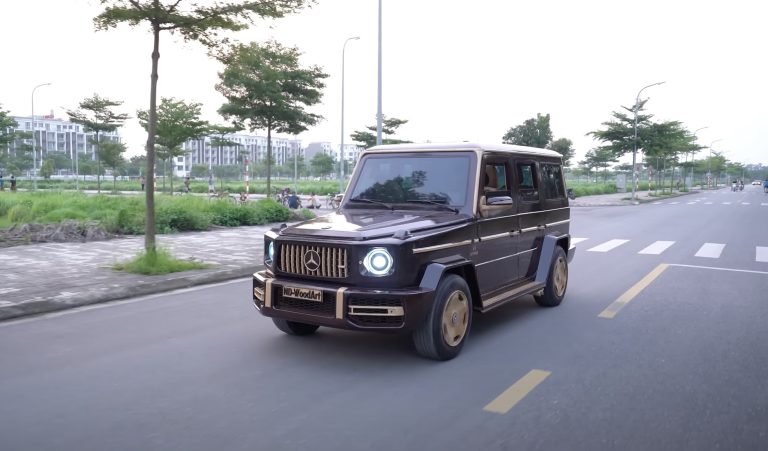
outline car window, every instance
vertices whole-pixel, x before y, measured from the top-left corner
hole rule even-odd
[[[553,199],[562,198],[565,196],[565,192],[560,165],[554,164],[541,164],[541,188],[544,199]]]
[[[357,198],[389,203],[405,203],[416,200],[427,200],[453,206],[465,206],[471,161],[469,155],[415,156],[414,155],[369,155],[362,161],[359,176],[349,191],[348,198],[353,199]]]
[[[538,182],[536,176],[536,165],[532,162],[518,162],[516,166],[517,184],[516,189],[521,200],[526,201],[539,201]]]

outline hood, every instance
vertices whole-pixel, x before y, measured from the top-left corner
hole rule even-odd
[[[416,211],[402,210],[398,211],[376,210],[348,210],[341,212],[336,212],[284,228],[279,233],[284,236],[321,237],[334,239],[367,240],[377,238],[389,237],[400,231],[406,230],[412,233],[462,223],[467,221],[472,217],[467,214],[442,211]]]

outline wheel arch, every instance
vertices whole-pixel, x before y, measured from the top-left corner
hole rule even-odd
[[[420,283],[420,287],[429,289],[435,291],[441,279],[447,274],[454,274],[463,278],[469,287],[473,309],[480,309],[482,305],[474,263],[461,257],[460,259],[446,261],[442,260],[429,263],[425,270]]]
[[[557,247],[561,247],[568,258],[569,254],[570,236],[568,235],[557,236],[551,235],[547,235],[543,238],[540,256],[535,277],[535,281],[541,283],[546,284],[547,279],[550,267],[554,258],[555,251]]]

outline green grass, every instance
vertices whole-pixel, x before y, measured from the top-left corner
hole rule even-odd
[[[166,249],[157,249],[154,254],[150,254],[142,252],[130,261],[119,263],[112,266],[113,270],[145,275],[160,275],[191,270],[209,268],[211,265],[192,260],[181,260],[174,257]]]
[[[144,197],[128,195],[88,195],[81,193],[39,191],[10,193],[0,191],[0,228],[27,223],[51,224],[69,220],[98,223],[108,232],[118,234],[143,234],[145,215]],[[214,226],[224,226],[229,227],[259,225],[290,220],[293,216],[289,209],[268,199],[238,204],[227,199],[211,200],[202,196],[168,196],[158,195],[155,199],[155,222],[158,233],[207,230]]]

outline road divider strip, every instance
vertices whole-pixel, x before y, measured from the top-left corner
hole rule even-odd
[[[549,376],[552,372],[543,370],[533,369],[485,406],[483,410],[489,412],[501,414],[506,414],[510,410],[520,401]]]
[[[669,265],[664,263],[661,263],[648,274],[623,294],[598,315],[598,317],[608,319],[614,318],[619,311],[631,301],[644,289],[648,286],[660,275],[666,270]]]

